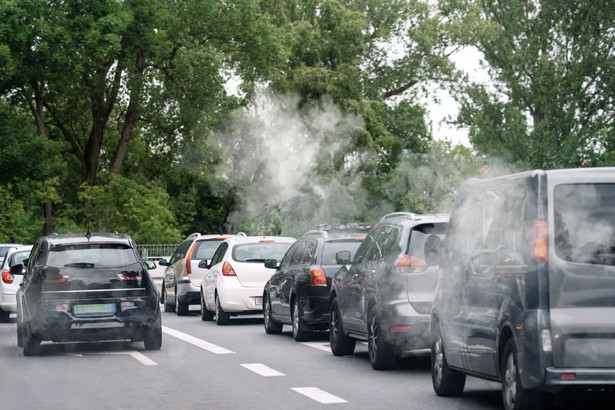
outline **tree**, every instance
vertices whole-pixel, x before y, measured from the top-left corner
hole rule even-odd
[[[575,167],[587,163],[596,164],[613,150],[615,96],[612,92],[615,78],[612,68],[615,59],[614,44],[615,9],[610,1],[512,0],[508,1],[440,0],[441,13],[448,19],[448,31],[459,44],[477,47],[483,54],[494,82],[492,89],[479,85],[470,85],[459,92],[462,107],[457,123],[470,128],[470,139],[476,149],[490,155],[502,155],[514,162],[521,161],[531,167]]]

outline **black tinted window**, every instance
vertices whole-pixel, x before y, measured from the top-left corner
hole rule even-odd
[[[46,265],[60,268],[65,267],[94,268],[102,268],[121,267],[138,262],[138,261],[132,248],[125,244],[111,243],[78,243],[74,244],[66,244],[53,246],[48,253],[47,258]]]
[[[609,265],[615,265],[615,184],[568,184],[556,186],[554,197],[555,206],[554,225],[555,236],[554,240],[556,253],[562,259],[573,262]]]
[[[336,265],[336,254],[341,251],[351,251],[351,259],[361,244],[363,240],[353,239],[350,240],[344,240],[328,241],[324,244],[322,260],[321,265]]]

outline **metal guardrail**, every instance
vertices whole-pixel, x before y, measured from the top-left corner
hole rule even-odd
[[[145,244],[143,245],[137,245],[137,249],[142,259],[157,261],[163,258],[169,259],[172,254],[179,244]]]

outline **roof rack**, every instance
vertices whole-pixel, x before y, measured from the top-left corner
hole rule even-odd
[[[350,223],[328,224],[319,224],[315,225],[315,229],[310,230],[303,235],[305,236],[321,236],[328,239],[328,233],[366,233],[373,228],[374,225],[360,222],[356,223]]]

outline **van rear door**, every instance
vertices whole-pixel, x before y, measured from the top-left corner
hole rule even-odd
[[[577,171],[573,173],[555,172],[548,174],[549,194],[549,283],[550,311],[554,366],[568,368],[615,368],[615,168]]]

